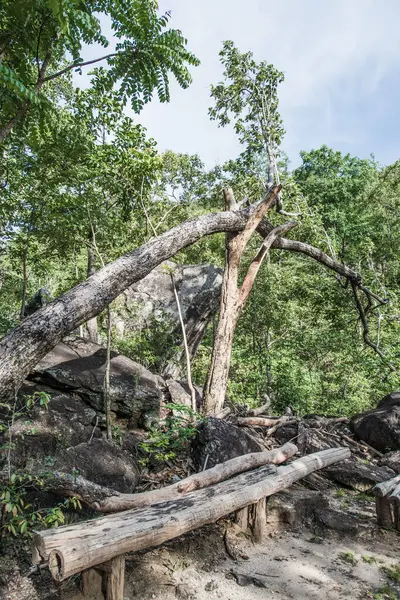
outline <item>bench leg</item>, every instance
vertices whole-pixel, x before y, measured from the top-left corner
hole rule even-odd
[[[260,542],[265,534],[266,525],[267,521],[266,516],[266,498],[261,498],[257,503],[253,505],[253,524],[252,529],[253,537],[256,542]]]
[[[387,529],[391,528],[393,523],[391,509],[391,505],[386,497],[376,497],[376,509],[378,525],[383,528]]]
[[[105,596],[106,600],[123,600],[124,596],[125,561],[124,556],[120,556],[113,559],[109,562],[110,569],[105,572]]]

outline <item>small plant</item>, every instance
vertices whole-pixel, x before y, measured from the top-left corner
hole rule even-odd
[[[382,570],[388,578],[389,579],[394,582],[398,584],[400,584],[400,563],[399,563],[388,566],[385,566],[381,567]]]
[[[170,412],[163,422],[152,428],[149,439],[143,442],[138,445],[139,449],[144,453],[144,457],[140,461],[141,466],[146,466],[153,460],[160,462],[173,459],[186,448],[189,442],[194,436],[196,432],[195,422],[200,420],[201,417],[188,406],[179,404],[166,404],[165,406]]]
[[[364,563],[371,564],[376,564],[378,563],[378,559],[375,557],[371,555],[362,555],[361,558]]]
[[[31,537],[33,529],[41,527],[56,527],[65,523],[65,518],[64,512],[67,508],[76,510],[81,509],[80,501],[76,498],[70,498],[50,508],[37,508],[29,499],[31,490],[39,490],[45,486],[46,478],[46,474],[39,476],[34,476],[23,473],[19,474],[13,473],[7,483],[3,484],[0,490],[0,499],[1,503],[0,512],[0,536],[4,538],[10,535],[14,537]]]
[[[346,551],[339,554],[338,558],[344,562],[345,562],[353,566],[355,566],[358,562],[357,558],[355,556],[354,552],[350,551]]]

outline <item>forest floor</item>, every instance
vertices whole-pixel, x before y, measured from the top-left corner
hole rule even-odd
[[[297,600],[356,600],[360,599],[383,600],[400,600],[400,569],[399,564],[400,536],[394,531],[381,531],[373,527],[356,538],[346,537],[324,532],[322,538],[309,529],[271,531],[261,543],[253,543],[250,538],[242,534],[237,538],[241,553],[247,558],[234,561],[226,553],[223,536],[227,522],[221,522],[184,536],[160,548],[127,557],[126,583],[124,596],[126,600],[215,600],[257,600],[266,599],[287,600],[293,598]],[[46,596],[68,600],[84,600],[82,595],[66,590],[58,596]],[[93,587],[93,598],[101,598],[101,592]]]
[[[159,549],[132,557],[127,563],[125,598],[131,600],[172,600],[177,598],[183,600],[211,600],[215,599],[232,600],[259,600],[269,598],[284,600],[295,598],[299,600],[355,600],[368,598],[382,600],[400,598],[400,588],[391,587],[391,595],[386,595],[391,582],[382,568],[398,564],[400,540],[396,533],[387,533],[376,539],[358,540],[332,538],[324,539],[316,537],[306,530],[300,533],[285,531],[267,538],[263,543],[254,544],[249,540],[244,541],[243,547],[249,559],[236,562],[229,558],[224,550],[221,533],[214,527],[207,527]],[[66,594],[67,600],[84,600],[80,595]],[[101,598],[94,590],[93,598]]]
[[[331,498],[331,505],[350,521],[363,515],[363,525],[356,536],[346,535],[318,526],[291,528],[281,523],[271,522],[262,541],[255,544],[249,535],[239,534],[230,521],[224,520],[190,533],[159,548],[126,556],[125,600],[288,600],[294,598],[298,600],[400,600],[400,536],[398,532],[381,530],[377,527],[373,499],[341,498],[334,494]],[[72,577],[69,581],[59,585],[52,580],[48,569],[42,569],[28,576],[19,570],[9,571],[7,590],[0,600],[91,600],[79,592],[79,576]],[[103,600],[100,576],[93,581],[92,600]],[[242,558],[234,560],[228,555],[223,535],[229,530],[229,549]],[[0,556],[0,580],[5,578],[6,562]],[[31,568],[28,559],[26,571]]]
[[[250,538],[241,535],[239,543],[241,552],[247,557],[234,562],[226,553],[223,538],[226,523],[205,527],[154,550],[127,556],[124,599],[129,600],[259,600],[264,599],[287,600],[293,598],[297,600],[356,600],[360,599],[383,600],[400,600],[400,589],[386,573],[385,568],[395,567],[394,576],[400,578],[399,563],[400,537],[396,532],[379,532],[357,539],[330,534],[322,538],[316,535],[311,530],[270,532],[261,543],[253,543]],[[90,600],[77,592],[78,577],[73,578],[57,590],[46,569],[41,575],[41,579],[21,577],[15,577],[2,600]],[[100,578],[93,586],[92,598],[98,600],[102,598]]]

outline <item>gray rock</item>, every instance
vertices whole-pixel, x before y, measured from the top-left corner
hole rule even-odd
[[[376,484],[394,477],[395,473],[387,467],[382,467],[371,464],[365,464],[354,456],[350,458],[334,464],[324,469],[329,478],[336,482],[352,488],[360,492],[365,492],[371,489]]]
[[[324,528],[331,529],[345,534],[354,535],[358,533],[362,523],[355,515],[346,515],[345,513],[329,508],[316,510],[316,519],[318,524]]]
[[[355,415],[351,421],[351,427],[355,434],[359,439],[363,440],[375,448],[381,451],[400,450],[400,392],[395,392],[385,397],[379,404],[376,409]]]
[[[192,265],[180,265],[167,261],[155,269],[146,277],[126,290],[115,302],[112,312],[112,322],[120,337],[149,328],[154,328],[157,323],[162,323],[163,328],[170,332],[171,338],[175,338],[178,346],[181,342],[181,329],[176,301],[169,271],[173,271],[191,356],[195,355],[198,346],[204,334],[207,324],[218,309],[223,270],[210,264]],[[169,362],[164,368],[163,375],[173,378],[178,380],[180,373],[180,362],[184,358],[183,353],[180,349],[175,356],[168,356]]]
[[[394,391],[383,398],[379,403],[377,407],[378,409],[385,408],[390,408],[394,406],[400,406],[400,391]]]
[[[391,452],[387,454],[380,460],[380,464],[389,468],[393,470],[396,474],[400,474],[400,450],[398,451]]]
[[[170,379],[171,380],[166,380],[166,386],[171,398],[171,402],[175,404],[179,404],[191,407],[191,397],[189,393],[184,389],[180,383],[174,380]]]
[[[92,438],[102,437],[98,428],[94,429],[92,422],[95,415],[95,411],[83,403],[81,399],[73,394],[69,395],[63,394],[54,396],[50,401],[47,409],[37,406],[31,413],[16,420],[12,428],[13,442],[15,446],[11,454],[12,463],[14,467],[33,472],[53,467],[57,462],[57,457],[63,455],[68,447],[75,446]]]
[[[56,389],[75,393],[97,411],[104,412],[103,387],[106,356],[106,349],[98,345],[79,338],[70,337],[59,344],[39,362],[31,376],[36,381],[47,384]],[[112,402],[112,409],[118,416],[130,418],[131,426],[145,425],[158,416],[160,407],[161,395],[159,384],[159,379],[141,365],[113,351],[111,357],[110,384],[110,394]]]
[[[24,316],[29,316],[53,300],[50,291],[46,288],[40,288],[32,298],[28,302],[25,307]]]
[[[315,491],[291,488],[291,489],[275,494],[267,500],[267,524],[283,523],[288,524],[293,527],[310,524],[314,518],[317,511],[328,507],[329,503],[325,496],[320,491]]]
[[[257,452],[265,450],[260,443],[242,428],[237,427],[223,420],[211,417],[209,417],[202,422],[198,428],[197,434],[193,441],[192,447],[193,460],[198,470],[203,469],[205,464],[209,468],[233,458],[252,452]]]
[[[98,438],[67,449],[63,455],[58,458],[55,465],[57,469],[69,473],[76,473],[91,481],[100,485],[105,486],[120,492],[129,493],[134,490],[139,481],[139,471],[134,461],[126,452],[116,445],[102,438]]]

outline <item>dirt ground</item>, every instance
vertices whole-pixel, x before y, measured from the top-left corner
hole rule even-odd
[[[272,527],[261,543],[253,543],[251,538],[230,527],[229,538],[240,557],[237,561],[228,556],[223,536],[229,522],[223,521],[186,535],[155,550],[126,556],[125,600],[217,600],[287,600],[293,598],[297,600],[342,600],[346,599],[400,600],[400,586],[388,577],[384,569],[393,565],[398,565],[397,575],[400,580],[400,536],[396,531],[380,531],[370,511],[366,511],[367,526],[354,538],[325,530],[309,528],[293,529]],[[90,600],[79,592],[79,575],[58,588],[51,579],[47,569],[32,574],[11,572],[7,591],[0,595],[0,600]],[[100,577],[93,582],[92,600],[103,600]]]
[[[400,600],[400,590],[384,572],[384,568],[399,564],[400,538],[396,532],[376,532],[361,539],[341,538],[336,534],[321,539],[308,529],[300,532],[284,531],[267,535],[262,543],[255,544],[242,534],[237,538],[240,549],[245,558],[234,561],[227,555],[223,540],[224,524],[203,528],[161,548],[127,557],[125,600],[216,600],[286,600],[294,598],[298,600],[355,600],[369,598],[373,600]],[[72,589],[79,582],[75,581],[58,595],[55,590],[46,594],[46,598],[61,598],[65,600],[83,600],[83,596]],[[101,600],[100,581],[93,588],[93,599]]]

